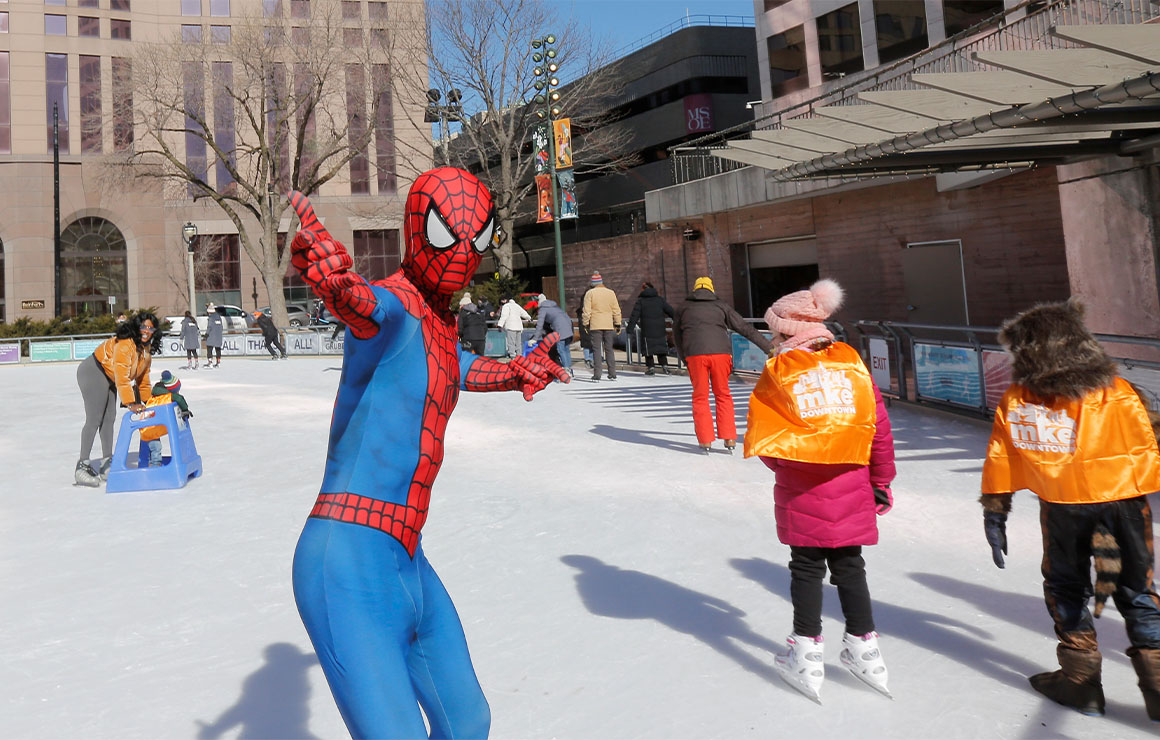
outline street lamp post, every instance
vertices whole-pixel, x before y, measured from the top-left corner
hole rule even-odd
[[[564,274],[560,225],[560,192],[556,169],[556,146],[554,121],[561,115],[559,86],[557,52],[554,46],[557,40],[553,33],[531,41],[532,52],[533,74],[537,79],[534,84],[536,91],[533,101],[537,118],[546,122],[548,137],[548,154],[550,178],[552,190],[552,208],[558,301],[564,306]]]
[[[189,310],[192,315],[197,316],[195,300],[194,263],[194,247],[193,243],[198,233],[196,225],[191,222],[187,222],[182,228],[181,232],[186,248],[187,254],[189,300]]]
[[[450,89],[447,93],[447,103],[443,106],[439,102],[443,95],[440,90],[433,88],[427,91],[428,104],[424,116],[424,123],[440,123],[440,147],[442,154],[442,165],[449,165],[449,145],[448,122],[461,120],[461,91],[455,88]]]

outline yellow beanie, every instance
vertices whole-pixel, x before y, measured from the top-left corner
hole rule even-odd
[[[703,288],[714,292],[714,287],[711,278],[707,277],[700,277],[695,281],[694,290]]]

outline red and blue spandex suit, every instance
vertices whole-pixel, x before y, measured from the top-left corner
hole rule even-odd
[[[426,713],[432,739],[487,737],[491,713],[473,669],[459,617],[438,576],[424,556],[420,534],[426,518],[431,489],[443,458],[443,433],[460,391],[522,390],[528,400],[555,378],[567,381],[568,375],[545,355],[557,338],[549,335],[530,355],[504,364],[459,350],[450,295],[468,284],[491,241],[495,220],[491,194],[472,174],[454,168],[439,168],[420,175],[407,196],[404,229],[406,254],[400,271],[372,285],[352,271],[349,253],[320,225],[307,199],[298,192],[289,195],[302,223],[292,245],[294,266],[334,314],[348,326],[342,375],[336,398],[322,489],[296,547],[293,570],[294,597],[339,709],[353,737],[427,737],[421,712]]]

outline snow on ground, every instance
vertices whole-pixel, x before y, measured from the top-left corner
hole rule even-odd
[[[786,548],[775,540],[770,473],[758,461],[695,451],[687,379],[622,371],[619,381],[552,386],[528,404],[517,394],[464,394],[448,428],[445,465],[435,487],[424,545],[461,612],[477,670],[492,707],[494,738],[1154,738],[1128,661],[1122,621],[1112,605],[1098,623],[1105,654],[1106,719],[1085,718],[1033,694],[1025,676],[1054,667],[1054,641],[1040,591],[1037,506],[1029,493],[1016,497],[1007,570],[992,566],[976,499],[987,425],[896,404],[892,410],[899,462],[895,510],[881,520],[882,545],[866,550],[870,583],[895,700],[880,696],[846,673],[837,662],[843,623],[832,586],[826,593],[827,680],[819,707],[779,682],[770,665],[791,625]],[[0,645],[0,736],[7,738],[338,738],[346,734],[293,603],[290,578],[292,550],[320,483],[330,411],[339,375],[337,358],[227,359],[219,370],[180,372],[206,474],[181,491],[113,495],[71,485],[82,415],[74,364],[0,367]],[[748,388],[739,383],[735,393],[742,424]],[[180,361],[157,360],[155,376]]]

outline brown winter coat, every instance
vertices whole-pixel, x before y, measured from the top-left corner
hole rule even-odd
[[[620,331],[622,319],[621,307],[614,291],[602,285],[596,285],[585,294],[583,305],[582,322],[589,331],[608,330]]]
[[[768,354],[774,346],[731,307],[719,300],[714,292],[705,288],[695,290],[677,309],[673,325],[673,339],[682,360],[690,356],[719,354],[732,355],[732,341],[729,336],[728,329],[740,334]]]

